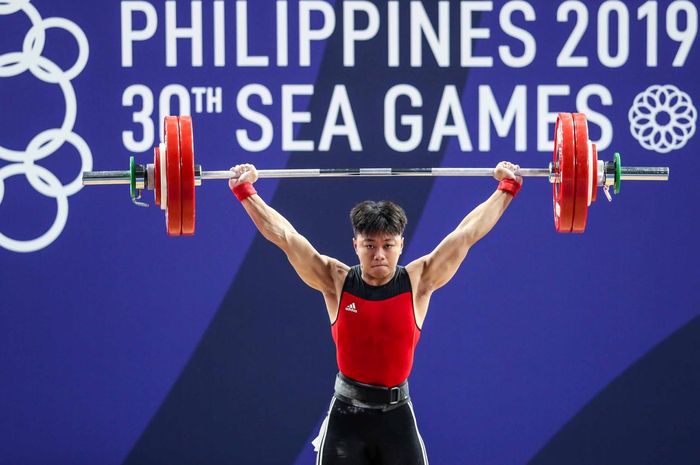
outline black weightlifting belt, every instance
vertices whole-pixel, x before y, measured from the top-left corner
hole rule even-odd
[[[338,399],[359,407],[388,410],[401,406],[409,400],[409,390],[408,383],[406,380],[400,385],[389,388],[382,386],[372,385],[361,383],[345,376],[341,373],[338,373],[335,383],[335,395]]]

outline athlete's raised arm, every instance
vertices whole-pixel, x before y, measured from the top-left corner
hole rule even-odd
[[[500,162],[494,170],[494,178],[500,182],[499,187],[487,200],[472,210],[448,236],[444,238],[433,251],[409,264],[407,268],[412,279],[417,300],[426,295],[429,297],[430,293],[446,284],[454,275],[467,254],[470,248],[493,228],[508,206],[522,184],[522,178],[514,176],[519,166],[506,162]]]
[[[229,181],[229,186],[241,203],[259,231],[268,240],[279,247],[286,255],[296,272],[307,285],[323,293],[326,300],[338,300],[337,294],[348,271],[348,266],[333,258],[321,254],[311,245],[309,241],[296,230],[289,221],[273,208],[266,204],[254,189],[253,184],[258,178],[257,170],[252,164],[241,164],[230,169],[239,176]]]

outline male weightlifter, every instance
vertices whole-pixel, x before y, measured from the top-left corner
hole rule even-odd
[[[411,371],[414,353],[433,292],[446,284],[454,275],[471,247],[492,229],[522,186],[522,178],[514,174],[520,166],[501,161],[494,170],[494,178],[499,182],[497,190],[484,202],[471,211],[451,233],[431,252],[404,266],[397,265],[404,243],[403,233],[408,219],[401,207],[389,201],[364,201],[355,206],[350,214],[354,234],[353,245],[360,264],[350,267],[333,258],[321,254],[279,213],[263,201],[252,185],[259,178],[255,167],[247,163],[230,168],[237,175],[228,184],[262,235],[285,252],[292,266],[306,284],[322,293],[331,324],[331,332],[336,345],[339,370],[330,409],[316,441],[317,465],[344,464],[378,464],[427,465],[428,461],[410,400],[407,379]]]

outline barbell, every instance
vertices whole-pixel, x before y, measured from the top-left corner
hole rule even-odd
[[[555,228],[560,233],[581,233],[585,231],[588,207],[597,199],[597,188],[601,186],[610,201],[609,189],[612,185],[615,195],[620,192],[621,181],[668,181],[669,167],[622,167],[619,153],[615,153],[612,161],[599,161],[596,145],[589,140],[586,115],[579,113],[560,113],[556,119],[553,158],[548,168],[520,168],[516,174],[525,177],[547,177],[553,187],[553,208]],[[165,212],[167,234],[171,236],[189,236],[195,233],[195,189],[206,179],[229,179],[237,177],[232,171],[204,171],[200,165],[195,164],[192,120],[190,116],[165,116],[163,141],[154,150],[153,164],[137,164],[131,155],[129,171],[85,171],[82,176],[83,185],[129,184],[132,202],[137,205],[148,206],[139,200],[144,189],[153,190],[156,204]],[[345,169],[275,169],[258,171],[259,178],[283,178],[409,176],[493,176],[493,168],[349,168]]]

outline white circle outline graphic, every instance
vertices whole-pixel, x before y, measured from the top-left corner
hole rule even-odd
[[[89,53],[89,43],[83,30],[75,23],[65,18],[55,17],[43,18],[29,0],[0,0],[0,15],[9,15],[22,12],[29,18],[31,25],[23,40],[21,52],[10,52],[0,55],[0,78],[16,76],[28,71],[42,82],[59,85],[65,102],[65,114],[60,127],[41,131],[32,138],[24,151],[14,150],[0,145],[0,159],[11,163],[0,169],[0,205],[6,194],[4,180],[12,176],[24,174],[28,182],[38,193],[56,199],[57,205],[56,216],[50,228],[38,237],[28,240],[13,239],[0,232],[0,246],[15,252],[35,252],[48,246],[59,237],[65,226],[68,215],[68,197],[82,189],[80,172],[92,170],[92,153],[84,139],[73,131],[77,113],[77,101],[75,91],[70,81],[79,75],[87,64]],[[73,36],[78,46],[78,55],[74,63],[65,71],[52,61],[42,55],[46,41],[46,30],[51,28],[63,29]],[[77,150],[81,160],[81,169],[77,177],[65,186],[50,170],[34,163],[53,154],[67,142]]]
[[[52,243],[61,233],[67,221],[68,211],[68,202],[67,197],[63,192],[62,185],[56,176],[44,167],[37,165],[26,165],[14,163],[6,166],[0,169],[0,181],[15,175],[32,173],[32,175],[43,180],[51,189],[57,202],[57,212],[53,223],[49,229],[43,234],[36,238],[28,240],[19,240],[11,238],[0,232],[0,245],[14,252],[32,252],[43,249]],[[2,202],[5,190],[3,182],[0,182],[0,203]]]

